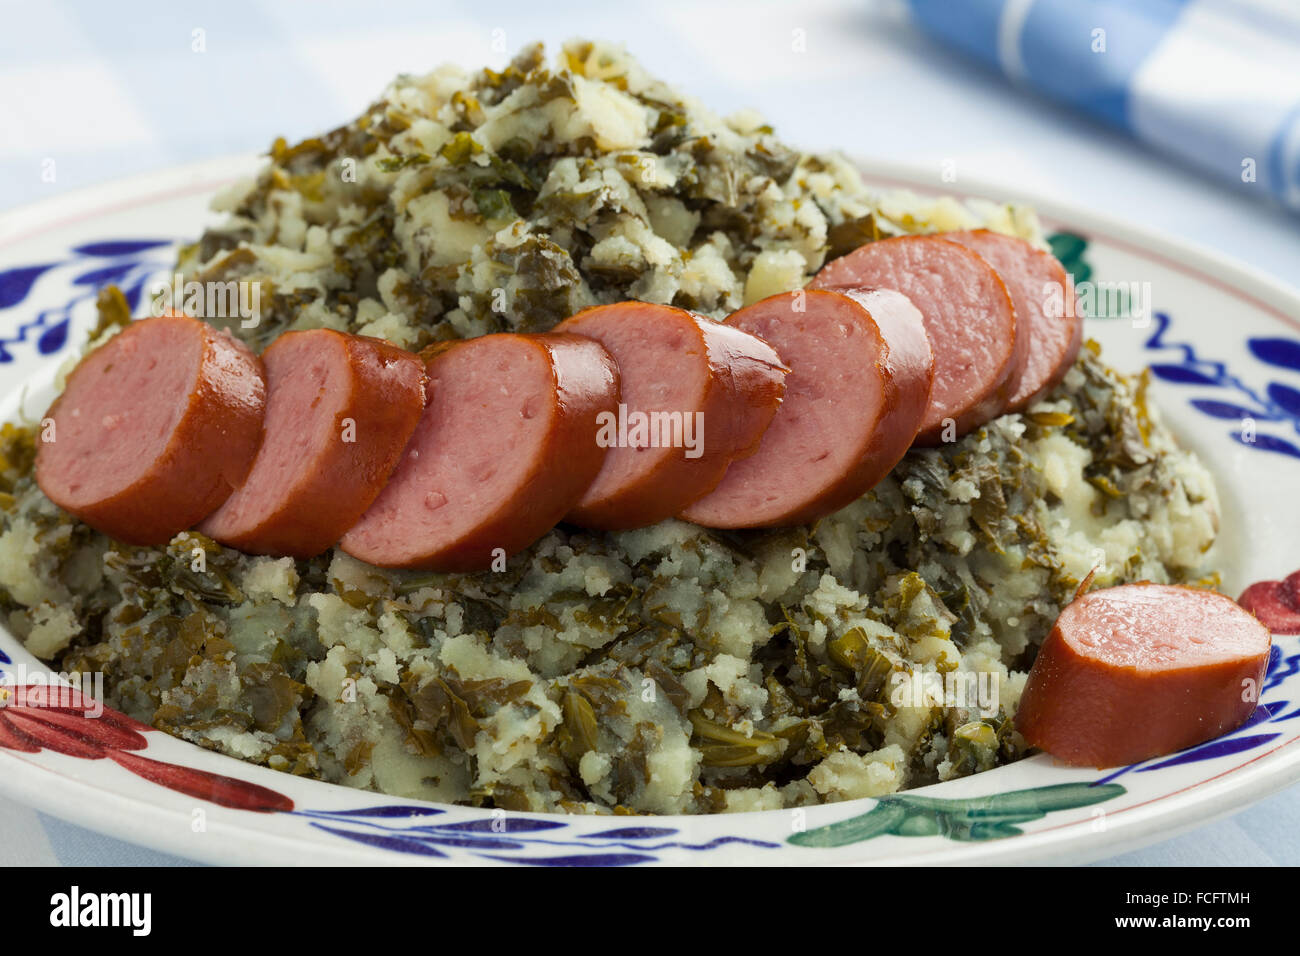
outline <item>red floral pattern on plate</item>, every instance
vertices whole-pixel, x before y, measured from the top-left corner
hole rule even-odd
[[[1263,581],[1252,584],[1239,597],[1238,604],[1255,615],[1259,621],[1275,633],[1290,635],[1300,634],[1300,571],[1296,571],[1281,581]]]
[[[0,748],[29,753],[47,750],[82,759],[109,759],[131,773],[172,790],[226,807],[259,812],[290,812],[295,807],[291,799],[273,790],[231,777],[171,764],[138,754],[149,746],[145,734],[154,729],[100,704],[68,686],[26,685],[0,689]]]

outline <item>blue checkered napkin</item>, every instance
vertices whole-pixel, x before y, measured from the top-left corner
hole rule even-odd
[[[1215,176],[1300,210],[1300,4],[1292,0],[907,0],[915,21],[927,32],[1006,74],[1010,79],[1129,132],[1138,139],[1207,170]]]

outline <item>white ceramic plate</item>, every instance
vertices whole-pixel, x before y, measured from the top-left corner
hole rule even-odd
[[[1261,706],[1247,727],[1179,755],[1109,772],[1065,768],[1044,754],[986,773],[885,798],[786,811],[695,817],[567,817],[506,813],[392,799],[254,767],[111,716],[94,720],[42,707],[0,710],[0,792],[92,829],[189,858],[222,863],[508,863],[533,865],[687,863],[753,864],[1062,862],[1095,859],[1140,846],[1233,811],[1300,778],[1300,638],[1277,635]],[[1218,256],[1084,213],[1040,202],[1038,209],[1077,278],[1098,282],[1147,283],[1154,312],[1143,320],[1090,318],[1086,332],[1102,342],[1107,361],[1129,372],[1150,365],[1156,374],[1152,394],[1177,434],[1200,454],[1215,474],[1223,501],[1222,534],[1214,557],[1231,595],[1255,580],[1279,578],[1300,567],[1293,498],[1300,475],[1300,296]],[[176,243],[192,239],[213,219],[206,207],[213,190],[257,168],[254,159],[211,162],[71,194],[0,217],[0,421],[44,412],[55,367],[72,353],[94,321],[94,290],[112,281],[134,295],[171,271]],[[953,191],[908,169],[867,165],[870,180],[932,192]],[[40,666],[12,636],[0,630],[0,669],[14,675]],[[961,185],[961,193],[999,198],[1000,192]]]

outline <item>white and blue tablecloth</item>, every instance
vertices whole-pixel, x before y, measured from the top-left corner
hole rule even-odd
[[[933,169],[993,182],[1155,228],[1237,257],[1293,285],[1300,284],[1300,220],[1277,200],[1295,201],[1300,62],[1295,54],[1294,0],[1250,0],[1235,11],[1223,0],[850,0],[663,0],[653,5],[587,0],[569,3],[306,0],[225,0],[215,3],[0,0],[0,211],[86,185],[209,157],[265,149],[275,136],[303,137],[340,124],[371,102],[394,73],[423,71],[442,61],[501,66],[509,51],[538,38],[553,44],[574,35],[621,40],[654,72],[689,90],[720,113],[756,105],[788,142]],[[1300,864],[1300,790],[1292,789],[1216,823],[1113,861],[1130,865]],[[89,832],[0,799],[0,864],[151,864],[184,862]],[[1257,161],[1253,183],[1240,177],[1245,158]],[[1105,52],[1091,52],[1097,28],[1105,31]]]

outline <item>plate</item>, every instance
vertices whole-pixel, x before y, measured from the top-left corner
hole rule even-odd
[[[276,772],[215,754],[107,712],[97,720],[68,708],[10,704],[0,715],[0,792],[71,822],[162,851],[212,863],[599,865],[688,864],[979,864],[1086,861],[1133,849],[1234,811],[1300,778],[1300,637],[1276,635],[1260,705],[1251,721],[1227,736],[1166,758],[1106,771],[1067,768],[1043,754],[992,771],[891,796],[792,810],[691,817],[573,817],[510,813],[396,799]],[[1214,473],[1222,496],[1221,537],[1213,559],[1233,596],[1254,580],[1281,578],[1300,566],[1300,542],[1291,519],[1300,466],[1300,296],[1275,282],[1214,254],[1086,213],[1030,198],[1077,283],[1091,283],[1095,302],[1085,332],[1103,344],[1105,360],[1125,371],[1153,368],[1152,397],[1179,438],[1198,453]],[[213,191],[257,169],[257,159],[243,157],[210,162],[73,193],[0,217],[0,421],[44,413],[56,368],[73,355],[95,320],[95,291],[116,282],[136,304],[152,282],[170,277],[177,243],[191,240],[214,218],[206,209]],[[906,167],[863,164],[868,179],[883,186],[1011,199],[1009,189],[939,183]],[[15,685],[32,683],[43,670],[12,635],[0,630],[0,667]],[[1128,317],[1105,317],[1127,298]]]

